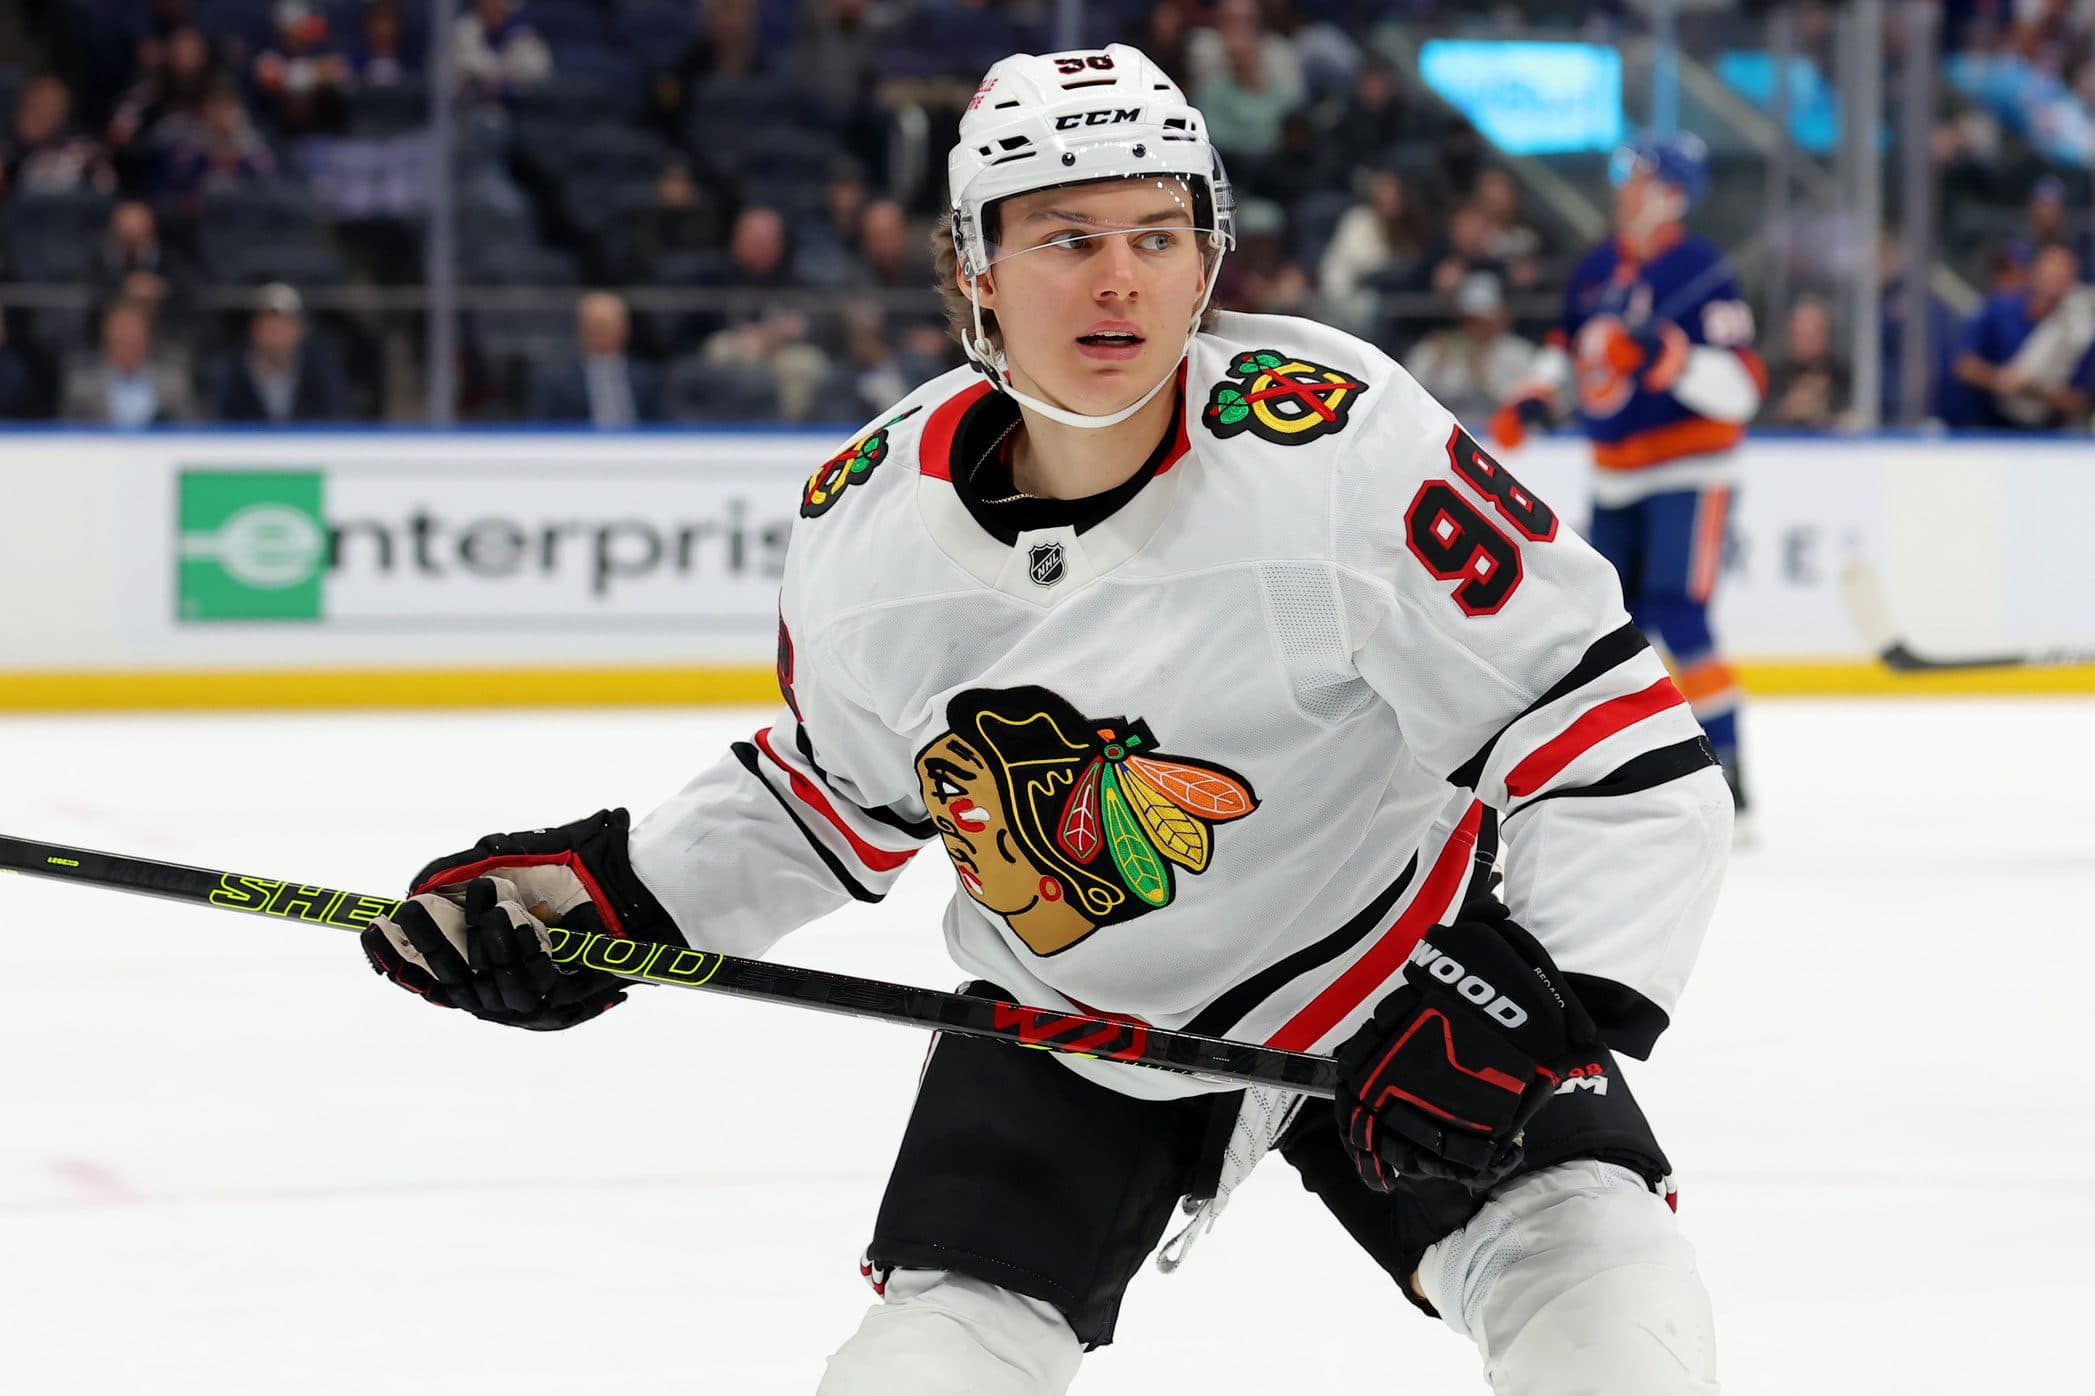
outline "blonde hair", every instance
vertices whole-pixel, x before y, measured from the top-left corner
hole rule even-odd
[[[952,216],[950,210],[938,217],[932,233],[933,259],[936,288],[941,298],[949,335],[965,349],[974,334],[974,306],[958,282],[959,259],[951,225]],[[1001,345],[995,311],[985,308],[981,312],[983,331],[992,344]],[[1203,311],[1199,326],[1200,331],[1210,330],[1219,311],[1211,299]]]

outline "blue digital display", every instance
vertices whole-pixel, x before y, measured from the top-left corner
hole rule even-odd
[[[1802,150],[1819,154],[1831,152],[1838,142],[1840,118],[1838,93],[1810,59],[1798,55],[1787,64],[1791,140]],[[1773,54],[1755,50],[1733,50],[1720,53],[1713,68],[1722,81],[1765,113],[1774,113],[1778,70]]]
[[[1489,141],[1509,154],[1541,154],[1611,150],[1625,138],[1622,62],[1616,49],[1597,45],[1552,42],[1432,39],[1420,46],[1420,74],[1431,88],[1461,111]]]

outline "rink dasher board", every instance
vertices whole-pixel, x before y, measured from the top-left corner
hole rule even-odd
[[[9,433],[0,439],[0,499],[7,502],[0,573],[17,603],[0,611],[0,708],[751,702],[773,697],[776,586],[804,483],[848,432],[451,433],[331,432]],[[2095,445],[2084,439],[1754,438],[1741,449],[1715,620],[1723,643],[1760,692],[2095,692],[2095,671],[1968,674],[1918,679],[1887,675],[1874,662],[1837,597],[1837,573],[1850,554],[1874,561],[1905,634],[1946,650],[2094,643],[2095,552],[2080,537],[2095,508]],[[1506,466],[1569,519],[1585,519],[1590,499],[1585,446],[1559,436],[1507,456]]]

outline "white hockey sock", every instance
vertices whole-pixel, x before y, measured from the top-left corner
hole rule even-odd
[[[1449,1325],[1477,1343],[1495,1396],[1716,1396],[1714,1328],[1693,1253],[1665,1202],[1628,1168],[1579,1160],[1518,1179],[1493,1197],[1470,1223],[1428,1249],[1419,1268],[1420,1287]]]
[[[816,1396],[1063,1396],[1074,1377],[1082,1355],[1081,1344],[1054,1305],[1025,1297],[974,1278],[942,1271],[895,1270],[886,1281],[883,1301],[869,1310],[857,1331],[830,1359]]]

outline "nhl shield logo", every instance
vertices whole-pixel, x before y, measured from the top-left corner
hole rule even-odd
[[[1066,572],[1063,546],[1058,541],[1031,546],[1028,556],[1028,569],[1031,582],[1042,587],[1051,587],[1060,581]]]

